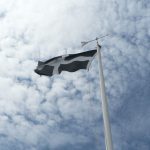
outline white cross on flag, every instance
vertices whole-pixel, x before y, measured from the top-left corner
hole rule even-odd
[[[34,71],[38,74],[40,75],[51,76],[55,74],[59,74],[63,71],[74,72],[80,69],[88,69],[93,59],[96,54],[97,50],[90,50],[85,52],[74,54],[70,54],[65,56],[61,56],[55,57],[44,62],[39,61],[38,64],[37,68]]]

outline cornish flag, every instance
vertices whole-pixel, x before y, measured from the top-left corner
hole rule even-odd
[[[59,74],[63,71],[74,72],[80,69],[88,69],[93,59],[96,54],[97,50],[90,50],[85,52],[74,54],[70,54],[65,56],[61,56],[55,57],[44,62],[39,61],[38,64],[37,68],[34,71],[38,74],[40,75],[51,76],[55,74]]]

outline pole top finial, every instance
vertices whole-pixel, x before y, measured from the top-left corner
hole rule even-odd
[[[97,42],[99,38],[97,36],[95,40],[97,40]]]
[[[100,38],[96,38],[97,44],[97,45],[101,50],[101,44],[100,46],[98,39]]]
[[[81,42],[82,46],[82,47],[91,42],[96,41],[97,41],[98,44],[98,40],[107,36],[109,36],[109,34],[99,37],[97,37],[94,39],[89,41],[85,41]]]

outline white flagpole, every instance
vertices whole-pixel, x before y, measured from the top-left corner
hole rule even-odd
[[[101,47],[98,42],[98,39],[97,41],[97,47],[98,59],[99,67],[100,83],[100,90],[101,98],[102,106],[102,110],[104,125],[105,142],[106,150],[113,150],[112,138],[111,131],[110,123],[109,118],[108,106],[105,90],[105,85],[103,71],[101,56],[101,50],[100,52]]]

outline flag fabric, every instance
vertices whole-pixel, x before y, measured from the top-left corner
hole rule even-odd
[[[42,75],[49,76],[53,76],[55,74],[59,74],[63,71],[74,72],[80,69],[89,69],[89,67],[93,59],[96,54],[97,50],[89,50],[91,51],[81,52],[83,53],[72,54],[61,56],[55,57],[44,62],[39,61],[38,64],[37,68],[34,70],[37,74]]]

